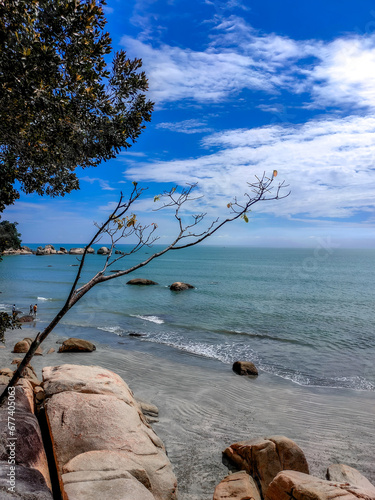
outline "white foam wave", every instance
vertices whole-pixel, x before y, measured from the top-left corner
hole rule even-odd
[[[227,343],[216,345],[189,341],[177,335],[163,334],[149,337],[142,339],[146,341],[163,344],[193,354],[220,361],[226,364],[231,364],[238,359],[245,359],[253,361],[262,371],[290,381],[302,386],[327,387],[342,389],[346,388],[358,391],[375,391],[375,385],[363,377],[338,377],[331,379],[318,379],[298,371],[294,372],[288,370],[263,363],[258,357],[257,353],[250,348],[244,349],[243,344],[235,347],[232,343]]]
[[[121,327],[117,326],[105,326],[101,327],[97,327],[97,329],[111,333],[121,336],[125,331]]]
[[[38,296],[37,299],[39,301],[50,301],[54,299],[50,298],[47,298]]]
[[[158,324],[163,324],[164,322],[164,320],[163,320],[157,316],[149,315],[129,315],[131,316],[140,319]]]

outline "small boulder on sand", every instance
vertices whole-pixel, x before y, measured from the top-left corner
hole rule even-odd
[[[246,361],[236,361],[233,365],[232,370],[239,375],[245,375],[256,376],[258,375],[258,371],[256,367],[252,362]]]
[[[16,343],[14,347],[12,352],[15,353],[27,353],[32,343],[32,339],[28,338],[24,338],[24,339]],[[39,346],[36,351],[34,355],[42,355],[43,353],[42,348]]]
[[[92,352],[96,350],[96,347],[92,342],[81,339],[75,338],[69,338],[63,342],[58,351],[59,353],[68,352]]]

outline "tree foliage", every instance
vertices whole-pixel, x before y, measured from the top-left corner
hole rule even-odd
[[[122,148],[129,148],[145,127],[144,123],[150,121],[153,104],[147,100],[144,93],[148,87],[146,75],[140,69],[142,64],[140,59],[129,60],[124,51],[115,52],[109,71],[105,60],[112,51],[110,35],[104,30],[106,22],[103,10],[104,0],[0,0],[0,163],[1,167],[0,210],[20,196],[18,190],[54,196],[62,195],[80,187],[74,171],[76,167],[90,167],[115,157]]]
[[[17,318],[10,316],[8,313],[4,312],[0,312],[0,342],[4,342],[4,334],[7,329],[12,329],[21,328],[21,324],[17,319]]]
[[[4,251],[11,248],[15,249],[19,249],[21,245],[21,234],[18,232],[16,226],[19,224],[16,222],[12,223],[6,220],[1,222],[0,223],[0,253]]]

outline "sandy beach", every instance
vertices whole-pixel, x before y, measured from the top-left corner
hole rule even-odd
[[[371,392],[328,388],[304,387],[262,372],[256,380],[235,375],[228,365],[212,360],[207,360],[207,365],[197,364],[194,355],[182,352],[178,363],[153,355],[135,351],[115,350],[95,341],[97,349],[94,353],[57,353],[59,343],[66,338],[52,333],[42,345],[44,354],[53,346],[55,353],[34,357],[32,364],[40,378],[42,367],[69,363],[87,365],[98,365],[111,370],[123,377],[133,391],[136,397],[157,405],[159,409],[159,422],[152,426],[163,441],[178,479],[180,500],[211,500],[215,485],[227,474],[228,469],[222,462],[222,450],[234,442],[261,436],[284,435],[294,440],[304,450],[312,474],[324,477],[327,466],[333,463],[343,463],[355,467],[371,481],[375,482],[374,446],[375,394]],[[22,330],[8,331],[5,335],[5,348],[0,349],[0,367],[13,367],[11,360],[21,355],[11,353],[15,342],[25,337],[34,337],[37,330],[25,326]]]

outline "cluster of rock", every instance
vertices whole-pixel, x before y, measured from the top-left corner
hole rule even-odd
[[[25,255],[32,254],[33,252],[29,247],[25,246],[22,246],[18,249],[10,248],[2,252],[2,255]]]
[[[71,248],[68,252],[67,248],[61,247],[57,250],[53,245],[49,244],[44,246],[40,246],[35,250],[33,250],[27,246],[23,246],[19,249],[13,249],[13,248],[6,250],[1,254],[6,255],[30,255],[32,254],[40,256],[43,255],[63,255],[67,254],[76,255],[83,255],[85,248],[79,247],[75,248]],[[102,247],[96,252],[99,254],[104,254],[106,255],[110,253],[110,249],[106,247]],[[90,247],[86,250],[88,254],[95,254],[94,248]],[[121,253],[120,251],[116,251],[116,253]]]
[[[96,346],[89,341],[77,338],[69,338],[63,342],[58,351],[59,353],[70,352],[92,352],[96,350]],[[24,339],[16,343],[13,349],[12,353],[27,353],[30,347],[33,340],[30,338],[24,338]],[[43,349],[39,346],[34,354],[37,355],[43,355]],[[55,351],[52,347],[47,353],[48,354]]]
[[[135,278],[128,281],[127,284],[132,285],[138,285],[142,286],[153,285],[157,285],[158,283],[148,279],[139,278]],[[195,287],[194,286],[187,283],[179,282],[174,282],[169,286],[170,290],[175,291],[181,291],[189,289],[194,289]]]
[[[303,451],[291,440],[283,436],[274,436],[267,438],[261,438],[235,443],[224,450],[223,455],[232,465],[241,470],[224,478],[215,489],[213,500],[222,500],[230,498],[234,500],[354,500],[360,499],[375,500],[375,487],[363,476],[356,470],[346,465],[336,464],[328,467],[326,479],[310,476],[308,465]]]

